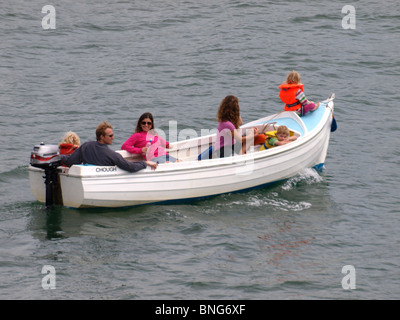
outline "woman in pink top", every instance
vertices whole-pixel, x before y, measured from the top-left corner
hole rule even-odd
[[[258,134],[258,128],[254,127],[252,131],[247,135],[243,136],[239,127],[239,126],[243,124],[240,114],[239,99],[233,95],[228,95],[222,100],[217,115],[218,123],[218,129],[214,151],[220,157],[234,156],[235,150],[237,154],[242,154],[246,153],[246,140],[252,141]]]
[[[159,163],[170,162],[174,162],[177,160],[167,153],[164,148],[170,148],[169,143],[156,134],[154,130],[154,121],[153,117],[151,113],[145,112],[147,113],[142,114],[138,120],[136,128],[134,133],[125,141],[120,148],[134,154],[142,154],[145,160]]]

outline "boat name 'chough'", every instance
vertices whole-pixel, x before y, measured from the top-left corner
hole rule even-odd
[[[118,169],[115,167],[99,167],[101,168],[96,168],[96,172],[114,172]]]

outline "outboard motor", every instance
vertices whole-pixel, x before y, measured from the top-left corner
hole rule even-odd
[[[43,142],[38,145],[35,145],[31,153],[30,164],[35,167],[45,170],[44,182],[46,186],[46,207],[49,207],[54,204],[62,204],[62,200],[60,187],[58,175],[59,169],[57,169],[61,163],[61,158],[59,152],[59,148],[57,145],[45,144]]]

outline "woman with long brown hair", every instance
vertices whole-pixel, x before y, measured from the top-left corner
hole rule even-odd
[[[241,130],[239,128],[242,123],[242,119],[240,115],[239,99],[233,95],[228,95],[221,101],[217,115],[218,125],[218,131],[214,151],[220,158],[234,155],[235,151],[239,154],[245,153],[246,149],[245,145],[247,140],[254,140],[254,136],[258,134],[258,129],[254,128],[248,135],[242,136]]]

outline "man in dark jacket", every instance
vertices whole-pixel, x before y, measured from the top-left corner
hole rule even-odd
[[[70,155],[64,155],[61,159],[62,163],[68,166],[72,166],[74,164],[89,164],[101,166],[116,166],[124,170],[131,172],[136,172],[149,166],[153,169],[157,169],[157,163],[150,161],[145,161],[131,162],[127,161],[118,153],[110,149],[108,145],[112,145],[114,137],[112,125],[105,121],[98,125],[96,132],[96,137],[97,141],[90,141],[83,144]]]

